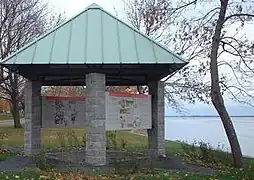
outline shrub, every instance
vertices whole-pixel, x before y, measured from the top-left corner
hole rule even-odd
[[[125,139],[121,138],[121,148],[124,149],[126,148],[127,142]]]
[[[82,137],[82,146],[85,147],[86,147],[86,135]]]
[[[66,132],[58,132],[57,135],[57,139],[60,144],[60,149],[70,148],[75,147],[85,147],[86,145],[86,138],[87,137],[83,136],[80,141],[79,138],[75,133],[75,131],[71,130],[70,130]]]
[[[39,169],[47,171],[52,171],[52,169],[56,168],[54,167],[56,166],[49,162],[49,161],[46,157],[46,152],[43,151],[43,150],[41,151],[37,154],[33,156],[32,155],[32,160]]]
[[[113,166],[115,170],[115,173],[121,175],[126,176],[130,174],[138,172],[139,168],[139,162],[136,156],[132,153],[128,153],[128,155],[125,153],[121,154],[117,154],[115,158],[113,160]]]
[[[65,148],[66,146],[65,137],[64,133],[58,132],[57,133],[57,139],[60,144],[60,148]]]
[[[107,149],[112,149],[110,148],[117,149],[116,133],[116,132],[117,131],[107,131],[106,134],[106,141],[107,145],[106,143]]]
[[[76,134],[75,135],[75,131],[71,130],[73,131],[67,131],[66,136],[68,144],[70,147],[77,147],[81,145]]]

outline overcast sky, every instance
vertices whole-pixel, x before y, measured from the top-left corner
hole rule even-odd
[[[88,6],[93,3],[95,3],[101,6],[106,10],[113,14],[115,14],[114,8],[118,9],[123,9],[122,2],[121,0],[71,0],[48,0],[51,5],[54,6],[55,10],[60,11],[65,11],[67,19],[77,14],[82,11]]]
[[[122,0],[68,0],[48,0],[49,3],[53,6],[56,11],[65,12],[65,15],[67,19],[68,19],[74,16],[82,11],[88,6],[93,3],[95,3],[99,5],[105,9],[105,10],[110,12],[111,14],[116,15],[116,11],[118,13],[121,19],[124,13],[123,10]],[[198,103],[194,105],[190,104],[183,103],[189,115],[215,115],[217,114],[212,106],[206,105],[202,103]],[[254,116],[254,112],[252,108],[248,106],[236,103],[231,101],[227,101],[227,106],[230,114],[233,115],[250,115]],[[246,33],[250,38],[254,40],[253,29],[253,24],[251,25],[246,25],[245,27],[245,31]],[[166,113],[168,115],[177,115],[174,111],[169,108],[167,108]]]

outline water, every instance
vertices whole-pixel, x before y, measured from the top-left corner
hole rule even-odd
[[[215,148],[217,148],[219,144],[225,151],[230,151],[230,148],[221,120],[217,117],[165,117],[165,138],[169,140],[174,140],[187,141],[188,143],[192,143],[195,141],[201,141],[208,142]],[[242,152],[244,156],[249,156],[254,157],[254,117],[232,117],[232,119],[236,132],[238,136],[239,142],[242,148]]]

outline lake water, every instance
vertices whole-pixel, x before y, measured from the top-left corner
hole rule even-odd
[[[226,151],[230,151],[230,147],[221,121],[219,117],[165,117],[165,138],[169,140],[174,140],[187,141],[188,143],[192,143],[195,141],[202,141],[209,142],[214,148],[218,147],[218,143],[219,145],[224,147],[222,148]],[[254,117],[232,117],[232,119],[242,150],[243,155],[248,156],[254,157]]]

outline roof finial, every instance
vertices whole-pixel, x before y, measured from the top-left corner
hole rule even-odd
[[[93,3],[86,8],[91,9],[101,9],[101,8],[98,4],[94,3]]]

